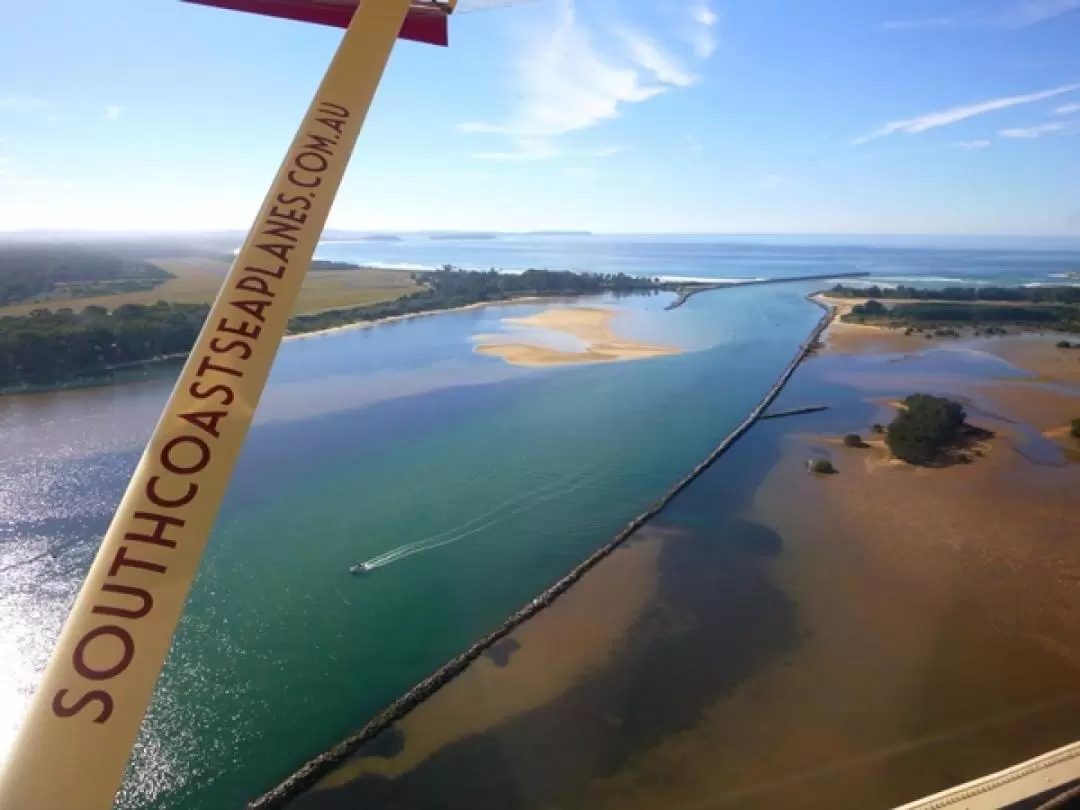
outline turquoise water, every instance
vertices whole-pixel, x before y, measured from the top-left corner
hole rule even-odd
[[[617,327],[629,335],[687,347],[684,355],[588,367],[529,369],[473,354],[471,336],[499,331],[501,317],[532,314],[537,306],[492,307],[288,342],[284,346],[259,418],[245,448],[140,741],[119,806],[185,808],[239,805],[339,738],[524,603],[609,537],[697,462],[759,400],[821,313],[798,290],[762,287],[698,296],[678,310],[664,312],[671,295],[589,302],[620,308]],[[14,441],[4,464],[5,556],[12,563],[3,570],[4,644],[17,657],[5,674],[6,719],[13,722],[126,481],[170,382],[163,380],[134,387],[66,392],[5,400],[2,418]],[[379,568],[364,578],[350,576],[348,566],[369,559]]]
[[[668,295],[587,302],[620,308],[615,327],[633,338],[684,347],[681,355],[597,366],[544,369],[521,368],[472,353],[475,336],[503,331],[502,318],[537,313],[538,306],[490,307],[286,342],[238,468],[138,746],[119,806],[179,809],[238,806],[346,734],[586,556],[698,462],[761,398],[821,313],[802,299],[812,284],[725,290],[693,297],[684,307],[665,313]],[[173,381],[167,373],[138,384],[0,399],[0,729],[0,748],[9,744],[56,634]],[[551,261],[539,261],[537,241],[517,242],[519,265],[500,259],[504,244],[434,246],[442,261],[482,266],[564,266],[665,275],[754,277],[861,269],[863,261],[887,272],[941,278],[963,273],[1034,283],[1080,266],[1080,254],[1055,244],[1027,254],[1016,246],[996,251],[772,245],[718,245],[690,240],[588,239],[546,241]],[[409,248],[372,244],[324,247],[328,258],[366,259],[356,251]],[[352,577],[346,569],[364,560],[378,567],[369,577]]]

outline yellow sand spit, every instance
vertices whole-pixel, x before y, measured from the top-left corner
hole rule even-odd
[[[564,351],[529,343],[482,342],[474,349],[477,353],[499,357],[514,365],[538,366],[608,362],[662,356],[680,353],[678,348],[647,344],[621,337],[611,329],[610,322],[617,313],[613,310],[598,308],[576,307],[572,308],[553,308],[529,317],[504,319],[507,324],[551,330],[572,336],[588,344],[586,350],[580,352]],[[481,340],[489,339],[493,336],[484,336]]]

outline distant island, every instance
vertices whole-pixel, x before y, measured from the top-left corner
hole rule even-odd
[[[101,306],[88,306],[77,312],[70,308],[51,310],[43,307],[25,315],[0,317],[0,388],[51,385],[73,382],[101,372],[182,357],[189,352],[210,309],[207,304],[160,301],[154,305],[124,304],[111,310]],[[429,312],[531,297],[558,297],[592,295],[608,292],[641,293],[670,288],[658,280],[617,274],[595,274],[530,269],[518,274],[458,270],[447,265],[442,270],[411,274],[419,290],[390,300],[293,316],[287,331],[293,335]],[[351,266],[343,263],[314,261],[312,270],[339,270]]]
[[[404,242],[403,238],[394,234],[371,234],[358,237],[360,241],[383,242]]]

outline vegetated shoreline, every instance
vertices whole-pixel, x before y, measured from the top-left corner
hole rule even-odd
[[[111,374],[120,369],[146,369],[185,358],[196,341],[209,308],[186,304],[145,306],[125,305],[112,313],[102,308],[89,316],[46,312],[41,318],[25,318],[11,326],[7,338],[0,342],[0,394],[30,393],[114,384]],[[579,273],[530,269],[515,275],[457,270],[448,265],[441,270],[413,277],[424,289],[389,301],[350,307],[336,307],[292,317],[287,328],[288,336],[327,334],[341,329],[398,321],[422,314],[437,314],[493,304],[512,304],[544,299],[575,298],[606,293],[641,294],[672,290],[671,285],[656,279],[615,274]],[[19,349],[42,337],[53,339],[64,361],[51,361],[39,352],[29,354],[29,362],[19,359]],[[144,333],[143,342],[131,343],[120,338],[133,325]],[[86,356],[76,363],[68,358]]]
[[[315,338],[337,333],[406,321],[415,318],[460,312],[492,306],[504,306],[556,301],[562,299],[587,297],[592,293],[585,295],[563,294],[552,296],[529,295],[495,301],[476,302],[456,307],[408,313],[367,321],[357,321],[346,324],[287,334],[282,338],[282,342]],[[116,371],[142,368],[147,369],[177,363],[186,359],[190,353],[184,352],[158,356],[145,360],[107,366],[91,374],[102,375],[102,379],[87,378],[62,381],[46,384],[0,387],[0,396],[13,396],[108,386],[127,382],[107,379],[103,376]],[[335,311],[342,308],[332,308],[311,314],[315,315]]]
[[[820,338],[835,318],[838,309],[808,295],[807,301],[826,310],[806,339],[765,396],[737,426],[697,465],[651,506],[628,523],[618,534],[497,627],[417,684],[366,723],[360,730],[305,764],[277,786],[248,804],[249,810],[284,807],[287,802],[322,778],[329,770],[349,757],[364,744],[399,720],[464,671],[470,663],[528,619],[548,607],[591,569],[612,553],[638,530],[663,510],[666,505],[710,467],[759,420],[783,389],[804,359],[814,351]]]

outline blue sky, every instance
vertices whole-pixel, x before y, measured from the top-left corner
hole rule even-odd
[[[1080,0],[540,0],[453,18],[449,50],[402,42],[396,47],[329,225],[364,230],[577,228],[613,232],[934,233],[1080,234]],[[220,229],[247,227],[339,38],[340,31],[161,0],[27,0],[6,11],[0,41],[0,229]]]

